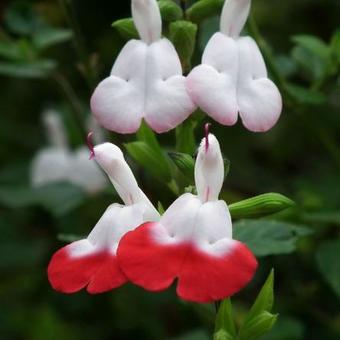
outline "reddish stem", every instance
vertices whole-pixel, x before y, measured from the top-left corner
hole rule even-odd
[[[93,143],[92,139],[93,135],[93,132],[92,131],[88,133],[87,138],[87,144],[90,151],[90,155],[89,159],[92,160],[95,156],[94,146]]]
[[[205,132],[205,150],[207,153],[209,146],[209,129],[211,124],[210,123],[206,123],[204,128]]]

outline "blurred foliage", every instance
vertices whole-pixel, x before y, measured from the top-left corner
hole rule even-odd
[[[33,155],[47,143],[40,119],[41,112],[49,106],[61,111],[73,147],[83,144],[85,131],[84,123],[89,111],[89,97],[95,86],[109,71],[116,56],[128,37],[135,33],[132,22],[120,20],[130,16],[129,1],[118,2],[79,0],[5,0],[0,2],[0,156],[2,160],[0,171],[0,338],[32,340],[66,339],[155,339],[192,340],[209,339],[214,330],[214,306],[189,304],[178,300],[173,289],[157,294],[152,294],[130,285],[100,296],[89,296],[84,292],[68,296],[55,293],[47,282],[46,267],[52,253],[74,235],[87,235],[109,203],[116,200],[113,189],[90,195],[67,183],[53,184],[33,190],[30,185],[29,170]],[[221,149],[230,163],[230,170],[221,196],[230,204],[268,192],[278,192],[295,201],[296,205],[282,211],[262,206],[268,216],[255,220],[243,219],[235,223],[235,237],[245,241],[260,256],[258,273],[250,286],[232,298],[234,318],[237,326],[241,324],[271,268],[275,268],[275,300],[274,312],[279,314],[278,321],[263,340],[336,339],[340,338],[339,245],[340,225],[340,2],[336,0],[255,0],[253,4],[253,15],[245,30],[257,40],[266,60],[270,75],[283,93],[285,108],[278,125],[267,134],[252,134],[240,125],[228,128],[213,124],[211,128],[221,142]],[[203,122],[209,120],[198,111],[174,132],[156,137],[144,126],[135,137],[110,134],[108,138],[127,151],[130,162],[141,186],[155,204],[166,208],[180,192],[193,191],[193,161],[197,142],[203,135]],[[196,29],[192,25],[186,37],[189,41],[182,63],[188,69],[188,57],[193,53],[192,66],[199,63],[202,47],[218,27],[217,16],[222,1],[213,1],[216,7],[205,10],[203,1],[185,12],[199,25],[194,49]],[[165,23],[164,32],[172,34],[175,44],[184,44],[176,31],[185,30],[183,11],[169,0],[162,0],[164,21],[178,21],[176,25]],[[259,217],[252,212],[236,218]],[[270,309],[263,309],[263,313],[272,313]],[[188,7],[194,1],[186,1]]]

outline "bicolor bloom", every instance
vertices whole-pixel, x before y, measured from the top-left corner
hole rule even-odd
[[[178,278],[177,293],[184,300],[204,303],[223,299],[235,293],[245,286],[252,278],[257,267],[257,262],[251,251],[242,243],[232,239],[232,223],[230,214],[226,203],[218,198],[224,179],[224,165],[218,141],[211,133],[203,140],[198,153],[195,168],[195,180],[198,195],[194,195],[187,193],[178,198],[166,211],[159,222],[147,223],[128,233],[123,237],[118,248],[118,260],[124,272],[132,282],[150,291],[161,291],[170,286],[174,280]]]
[[[234,125],[237,121],[239,112],[245,128],[255,132],[267,131],[275,125],[282,111],[282,99],[279,91],[274,83],[268,79],[266,67],[260,51],[255,41],[250,37],[239,37],[250,12],[251,0],[226,0],[222,12],[220,24],[220,32],[215,33],[208,43],[202,57],[202,64],[194,68],[187,78],[187,88],[194,102],[210,116],[223,125]]]
[[[107,209],[87,238],[72,243],[58,250],[53,256],[48,267],[48,278],[53,288],[64,293],[74,293],[86,287],[88,292],[93,294],[105,292],[118,287],[125,283],[127,279],[117,261],[116,253],[119,241],[124,234],[147,221],[157,221],[160,215],[139,187],[130,168],[126,162],[120,148],[110,143],[105,143],[95,147],[92,152],[95,159],[107,174],[125,205],[113,203]]]
[[[94,193],[103,190],[107,185],[107,180],[97,165],[93,162],[89,161],[87,148],[81,147],[74,151],[69,150],[68,143],[64,127],[59,114],[51,109],[43,113],[43,122],[45,126],[49,140],[50,146],[40,150],[34,158],[31,165],[31,182],[34,187],[42,186],[50,183],[61,182],[69,182],[78,186],[89,193]]]
[[[177,52],[169,40],[161,37],[162,23],[159,8],[156,0],[132,0],[132,16],[136,27],[142,40],[132,40],[127,43],[119,55],[111,71],[111,75],[100,83],[96,89],[91,99],[91,108],[98,122],[107,129],[120,133],[133,133],[137,131],[143,118],[150,127],[159,134],[172,129],[181,123],[194,111],[195,107],[186,90],[185,83],[185,78],[182,74],[182,67]]]

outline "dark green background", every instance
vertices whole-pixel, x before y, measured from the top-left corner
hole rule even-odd
[[[48,106],[59,107],[63,112],[73,147],[82,144],[83,139],[70,113],[71,108],[51,79],[33,80],[0,76],[0,338],[37,340],[62,339],[177,339],[185,333],[195,332],[191,339],[204,339],[204,333],[210,336],[212,332],[213,306],[197,306],[179,301],[173,289],[159,294],[150,294],[130,285],[100,296],[90,296],[83,292],[70,296],[58,294],[50,288],[46,275],[46,267],[52,253],[65,243],[57,240],[57,233],[87,234],[106,208],[116,197],[111,187],[105,193],[83,199],[81,204],[67,213],[56,217],[49,210],[37,205],[16,204],[24,194],[16,189],[27,187],[30,161],[35,153],[47,143],[40,121],[41,112]],[[340,80],[339,74],[331,76],[320,90],[327,98],[327,102],[320,105],[301,104],[304,114],[286,104],[278,125],[266,134],[255,134],[247,131],[239,124],[234,127],[223,127],[213,122],[212,130],[220,140],[223,153],[231,162],[231,171],[225,183],[223,195],[231,202],[269,191],[279,192],[295,200],[299,210],[285,217],[293,222],[307,225],[314,230],[314,235],[301,241],[296,254],[265,257],[252,284],[233,298],[239,318],[251,303],[271,267],[276,269],[276,310],[280,315],[280,322],[268,339],[338,339],[340,335],[340,298],[327,284],[316,265],[315,254],[321,242],[338,238],[340,225],[340,167],[325,145],[330,137],[336,144],[336,150],[340,153]],[[291,36],[301,34],[315,35],[328,43],[340,23],[340,0],[254,0],[253,11],[261,31],[276,56],[284,54],[294,71],[290,79],[301,86],[310,87],[310,75],[290,55],[294,45]],[[74,0],[75,10],[89,52],[97,55],[97,81],[105,77],[124,42],[110,26],[113,21],[130,15],[129,1]],[[77,69],[78,58],[71,43],[67,42],[48,49],[43,55],[58,60],[60,72],[68,78],[87,109],[92,90]],[[142,169],[135,167],[141,186],[156,205],[158,199],[167,207],[176,197]],[[51,26],[68,27],[58,1],[27,1]],[[8,28],[3,22],[4,13],[12,2],[2,0],[0,6],[0,28],[7,32]],[[162,144],[171,151],[174,144],[174,132],[159,137]],[[120,145],[135,138],[110,134],[109,138]],[[315,219],[312,213],[333,212],[333,218]],[[197,143],[202,136],[202,120],[196,131]],[[338,252],[331,261],[340,261]]]

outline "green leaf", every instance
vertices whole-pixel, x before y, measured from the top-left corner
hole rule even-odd
[[[210,339],[204,331],[200,330],[196,330],[191,332],[190,332],[174,338],[171,338],[171,340],[208,340]]]
[[[220,13],[224,3],[224,0],[201,0],[196,2],[186,11],[186,13],[188,18],[192,21],[198,23],[209,17],[213,16]]]
[[[234,219],[260,217],[270,215],[281,211],[294,206],[295,204],[292,200],[280,194],[276,193],[268,193],[250,198],[230,205],[229,208],[231,214]]]
[[[161,146],[158,141],[156,136],[152,129],[143,121],[140,128],[137,133],[137,137],[138,141],[140,141],[144,142],[150,146],[154,151],[159,153],[161,157],[165,157],[164,156]]]
[[[321,105],[327,102],[327,98],[323,93],[316,91],[300,86],[292,84],[288,84],[286,87],[286,90],[298,103],[308,105]]]
[[[329,240],[331,241],[326,241],[321,244],[317,251],[316,256],[317,264],[320,271],[325,280],[337,295],[340,299],[340,262],[338,259],[340,252],[340,240]]]
[[[194,171],[195,163],[194,159],[190,155],[183,153],[173,152],[169,152],[168,154],[176,166],[188,181],[190,183],[194,183]]]
[[[171,179],[171,171],[170,164],[167,160],[166,156],[163,153],[163,156],[160,156],[159,152],[151,147],[147,143],[138,141],[130,143],[124,145],[131,156],[140,166],[144,168],[151,173],[151,175],[158,179],[162,182],[169,182]]]
[[[79,187],[68,183],[54,183],[35,188],[22,186],[20,187],[7,187],[9,186],[0,187],[0,202],[6,206],[13,208],[20,208],[32,206],[42,206],[54,215],[57,216],[62,216],[74,209],[84,202],[86,195]]]
[[[240,333],[238,339],[241,340],[254,340],[259,338],[266,333],[271,330],[277,320],[278,315],[274,315],[266,311],[262,312],[247,323]]]
[[[192,155],[194,154],[196,147],[196,143],[194,133],[195,128],[197,124],[198,123],[192,120],[188,119],[186,121],[176,128],[176,149],[178,152],[185,153]]]
[[[112,23],[112,27],[116,29],[121,36],[123,38],[128,40],[133,39],[139,39],[139,35],[132,18],[125,18],[116,21]]]
[[[183,20],[179,20],[171,23],[169,27],[169,38],[173,43],[178,53],[184,70],[189,70],[191,67],[191,59],[194,52],[195,47],[196,43],[197,25],[191,22]]]
[[[217,336],[214,335],[214,339],[223,339],[223,337],[224,336],[227,340],[228,336],[232,339],[236,334],[236,329],[233,317],[231,300],[230,299],[226,299],[221,302],[218,312],[216,316],[215,325],[215,334],[220,333],[218,332],[223,331],[227,334],[222,334],[223,336]]]
[[[225,330],[223,329],[220,329],[220,330],[214,333],[213,340],[231,340],[236,339],[231,335]]]
[[[17,62],[29,62],[36,58],[36,52],[35,48],[30,41],[24,38],[21,38],[17,40],[6,40],[0,41],[0,56],[10,61]]]
[[[44,78],[50,75],[50,73],[54,70],[57,65],[55,61],[51,60],[40,60],[33,62],[16,62],[18,63],[10,62],[0,62],[0,74],[6,76],[22,78]]]
[[[180,6],[177,5],[174,1],[170,0],[159,0],[158,3],[163,21],[167,21],[169,22],[181,19],[183,16],[183,12]]]
[[[253,305],[247,315],[245,321],[245,323],[249,322],[249,321],[257,316],[262,312],[267,311],[267,312],[271,312],[274,304],[274,269],[272,269],[255,301]]]
[[[319,39],[317,37],[305,35],[299,35],[292,38],[293,42],[295,42],[296,46],[292,51],[292,56],[293,58],[305,72],[308,77],[312,76],[312,80],[317,80],[327,75],[331,69],[331,55],[329,46]]]
[[[23,1],[14,1],[7,9],[5,13],[4,20],[5,24],[9,29],[13,33],[21,35],[29,35],[37,31],[46,25],[37,14],[34,9],[31,3]]]
[[[331,52],[332,57],[339,66],[340,64],[340,29],[339,29],[337,30],[336,30],[332,37],[330,46]]]
[[[310,235],[312,231],[310,228],[299,226],[285,222],[270,220],[265,220],[242,220],[234,223],[233,228],[234,238],[246,244],[254,253],[258,257],[271,255],[286,254],[293,253],[296,249],[296,244],[299,238]]]
[[[302,47],[306,50],[322,59],[328,59],[330,55],[330,50],[328,45],[321,40],[315,36],[307,35],[296,35],[292,37],[292,41],[296,44]]]
[[[16,61],[22,59],[22,52],[20,47],[19,44],[13,41],[0,41],[0,56],[7,59],[14,61]]]
[[[248,313],[240,329],[238,338],[246,340],[256,339],[270,330],[274,324],[277,318],[277,316],[270,313],[273,307],[274,301],[274,270],[272,269],[268,277],[249,312]]]
[[[40,50],[42,50],[54,45],[68,41],[72,38],[73,35],[71,30],[65,29],[46,28],[38,31],[32,37],[34,45]]]

